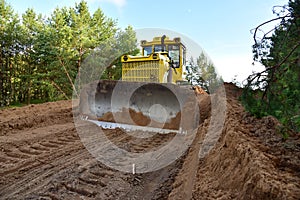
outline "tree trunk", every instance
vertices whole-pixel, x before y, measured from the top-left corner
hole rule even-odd
[[[32,80],[29,80],[28,84],[27,97],[27,102],[26,102],[28,106],[31,102],[31,90]]]
[[[2,56],[0,54],[0,107],[4,106],[3,97],[4,97],[3,94],[4,90],[3,92],[4,87],[2,86],[4,86],[3,81],[3,77],[4,79],[3,74],[3,66],[4,68],[2,60]]]

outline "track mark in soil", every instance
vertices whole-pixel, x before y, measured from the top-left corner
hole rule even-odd
[[[31,148],[39,151],[50,151],[50,149],[43,146],[37,143],[33,144],[32,143]]]
[[[37,199],[42,200],[49,200],[47,199],[52,200],[59,200],[62,198],[57,195],[52,193],[47,193],[45,194],[41,194],[37,195],[40,197],[38,198],[37,196]]]
[[[61,142],[64,142],[65,144],[68,143],[73,142],[69,140],[61,137],[61,138],[56,139]]]
[[[100,180],[102,179],[98,179],[95,177],[93,178],[85,176],[83,177],[79,177],[79,180],[85,183],[93,185],[100,185],[101,187],[105,187],[108,185],[102,181]]]
[[[39,144],[45,147],[54,148],[59,148],[59,145],[58,145],[51,143],[50,142],[50,141],[46,142],[42,142]]]
[[[49,143],[56,145],[56,144],[59,145],[66,145],[66,143],[65,142],[55,141],[49,141]]]
[[[30,156],[25,154],[23,154],[20,152],[21,153],[11,152],[6,152],[6,155],[9,157],[20,159],[26,159],[30,158]]]
[[[93,191],[89,189],[83,187],[73,186],[71,186],[75,184],[72,183],[72,185],[70,184],[63,183],[63,186],[68,190],[72,192],[79,193],[77,194],[89,197],[92,197],[96,195],[98,193],[95,191]]]
[[[46,159],[52,159],[43,161],[45,163],[38,162],[30,167],[28,167],[29,173],[25,173],[20,180],[13,183],[8,184],[0,191],[0,195],[4,198],[13,197],[19,193],[23,193],[23,195],[39,189],[43,187],[43,186],[51,181],[54,175],[58,172],[62,173],[66,169],[73,163],[87,156],[87,152],[78,151],[78,148],[82,147],[77,147],[76,149],[72,149],[72,151],[75,151],[73,155],[69,154],[69,156],[65,156],[63,160],[62,160],[55,154],[52,155],[52,157]],[[59,154],[67,153],[69,151],[60,151]],[[37,186],[39,183],[44,183],[41,185]],[[32,187],[32,185],[36,185],[37,187]]]
[[[20,147],[19,150],[20,152],[30,155],[38,155],[42,153],[43,152],[39,151],[33,149],[29,147]]]
[[[0,156],[0,163],[12,162],[16,160],[9,158],[5,156],[5,157]]]
[[[106,170],[100,170],[102,171],[97,170],[93,170],[91,171],[90,172],[90,173],[98,177],[110,177],[114,176],[114,172]]]

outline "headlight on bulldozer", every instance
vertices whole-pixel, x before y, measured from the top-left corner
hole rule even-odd
[[[158,57],[158,55],[157,54],[153,54],[152,57],[153,59],[157,59]]]
[[[128,56],[126,55],[123,56],[123,61],[127,62],[126,61],[128,60]]]

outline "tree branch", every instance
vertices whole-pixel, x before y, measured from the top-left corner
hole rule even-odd
[[[79,98],[79,96],[75,87],[75,85],[74,85],[72,80],[65,66],[63,61],[61,61],[63,60],[59,58],[61,65],[64,69],[65,73],[67,76],[72,87],[74,92],[75,92],[76,97]]]
[[[282,65],[283,63],[287,61],[287,60],[296,49],[300,46],[300,42],[294,46],[291,50],[285,57],[276,67],[278,67]]]
[[[51,84],[59,90],[64,96],[67,100],[69,100],[68,96],[64,93],[62,89],[53,81],[51,81]]]
[[[254,33],[253,38],[255,42],[255,44],[258,44],[256,38],[257,31],[258,31],[260,27],[265,25],[271,22],[276,21],[280,19],[285,19],[283,18],[290,17],[291,15],[290,13],[284,16],[278,17],[267,21],[259,25],[254,29]]]

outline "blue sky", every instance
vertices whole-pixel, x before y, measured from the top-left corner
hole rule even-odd
[[[250,30],[265,21],[274,17],[272,13],[272,6],[287,4],[288,0],[218,0],[188,0],[182,1],[166,0],[162,1],[156,0],[147,1],[141,0],[86,0],[92,13],[98,8],[101,8],[107,17],[117,20],[119,27],[123,28],[131,24],[135,29],[150,28],[158,28],[171,30],[187,36],[203,48],[215,65],[219,73],[225,81],[231,81],[237,74],[237,80],[241,81],[253,72],[263,69],[259,64],[252,66],[252,54],[251,47],[253,44],[253,39]],[[78,0],[6,0],[13,8],[17,13],[22,14],[28,8],[33,8],[36,12],[44,15],[48,15],[57,7],[73,7]]]

